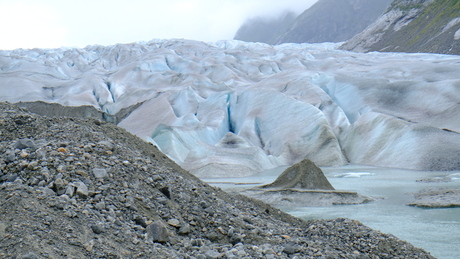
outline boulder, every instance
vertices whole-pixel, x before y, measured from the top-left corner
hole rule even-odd
[[[167,228],[164,223],[161,222],[163,221],[158,220],[147,226],[146,230],[147,234],[147,239],[150,241],[161,243],[165,243],[169,241],[169,234]]]
[[[20,150],[28,148],[33,149],[31,150],[36,150],[38,148],[34,141],[30,139],[26,138],[24,139],[20,139],[16,141],[14,146],[16,149],[20,149]]]

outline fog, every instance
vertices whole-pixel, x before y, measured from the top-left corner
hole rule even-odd
[[[0,0],[0,33],[2,37],[0,44],[0,49],[31,48],[54,48],[63,46],[72,47],[83,47],[94,44],[107,45],[140,41],[148,41],[152,39],[184,38],[209,42],[228,39],[232,39],[239,27],[245,20],[259,16],[274,17],[285,11],[292,11],[299,14],[316,2],[317,0],[207,0],[172,0],[166,1],[152,0],[110,0],[101,0],[95,1],[89,0],[73,1],[51,0]]]

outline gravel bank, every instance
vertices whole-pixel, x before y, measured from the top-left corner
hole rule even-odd
[[[92,119],[50,118],[33,114],[7,103],[0,103],[0,258],[433,258],[430,254],[406,242],[371,229],[354,220],[346,219],[302,221],[264,203],[239,195],[228,194],[201,181],[175,164],[150,144],[113,125]]]

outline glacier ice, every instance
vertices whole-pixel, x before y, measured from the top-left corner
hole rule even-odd
[[[43,49],[0,51],[0,102],[42,101],[70,106],[91,105],[112,115],[125,108],[142,103],[117,125],[154,144],[183,167],[200,177],[247,176],[279,166],[291,165],[307,158],[322,166],[335,166],[349,163],[421,170],[460,170],[460,61],[460,57],[433,54],[375,53],[354,53],[336,49],[341,43],[271,45],[233,41],[222,41],[211,43],[174,39],[108,46],[91,46],[81,49]]]

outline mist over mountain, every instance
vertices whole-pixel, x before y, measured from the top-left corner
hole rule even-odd
[[[320,0],[314,5],[299,15],[293,25],[287,31],[282,34],[275,40],[274,44],[291,43],[308,43],[331,42],[341,42],[349,39],[364,29],[381,15],[386,9],[392,0],[343,0],[339,1],[333,0]]]
[[[295,20],[297,16],[294,12],[284,12],[279,16],[274,18],[266,17],[260,17],[252,18],[246,21],[238,30],[234,38],[236,40],[240,40],[248,42],[256,42],[273,43],[277,38],[282,33],[288,29],[292,25]]]
[[[430,1],[420,0],[395,0],[387,12],[365,30],[354,37],[344,44],[341,49],[365,52],[372,51],[405,52],[417,52],[451,54],[460,55],[460,1],[442,0]]]
[[[298,16],[295,20],[278,18],[269,20],[263,18],[253,19],[248,21],[240,27],[235,37],[237,40],[262,42],[271,44],[296,43],[342,42],[349,39],[364,29],[382,15],[391,2],[391,0],[320,0],[308,9]],[[270,32],[270,37],[252,37],[266,31]]]

